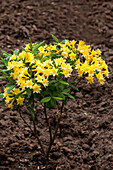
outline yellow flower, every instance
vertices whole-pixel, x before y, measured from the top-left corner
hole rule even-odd
[[[73,70],[71,65],[69,64],[67,64],[65,69],[68,70],[71,74],[72,70]]]
[[[31,52],[30,44],[27,44],[25,48],[26,51],[30,51]]]
[[[37,71],[35,75],[36,76],[41,73],[43,74],[44,70],[42,67],[38,67],[32,71]]]
[[[20,82],[20,87],[24,90],[26,86],[26,82],[24,80]]]
[[[58,51],[55,44],[54,46],[53,44],[52,49],[52,50],[57,51]]]
[[[40,46],[38,49],[41,54],[44,53],[44,47]]]
[[[82,46],[86,43],[84,41],[80,40],[78,46]]]
[[[86,77],[86,78],[88,81],[88,83],[93,83],[93,81],[94,77],[90,76]]]
[[[90,67],[88,71],[89,75],[92,76],[94,75],[94,71],[92,67]]]
[[[96,74],[97,79],[103,78],[103,76],[101,72],[97,73],[99,74]]]
[[[66,64],[64,63],[62,63],[61,66],[62,69],[66,69]]]
[[[18,90],[16,87],[15,89],[14,87],[13,92],[16,94],[20,93],[19,87]]]
[[[98,80],[100,84],[104,84],[105,80],[104,77],[100,77],[99,79],[98,77]]]
[[[63,47],[63,51],[67,53],[71,52],[70,51],[68,47]]]
[[[30,65],[31,64],[35,63],[35,58],[33,54],[29,52],[30,53],[27,53],[26,61],[24,62],[29,63],[30,61]]]
[[[27,52],[23,51],[22,51],[17,58],[19,59],[17,60],[24,60],[25,58],[26,56],[26,59],[28,55]]]
[[[48,60],[47,60],[43,63],[43,67],[46,67],[51,68],[52,62],[52,60],[50,59]]]
[[[66,69],[64,70],[63,70],[62,74],[66,77],[70,77],[71,73]]]
[[[20,105],[18,104],[23,105],[24,98],[23,98],[19,96],[17,100],[16,98],[17,102],[17,105]]]
[[[78,64],[80,65],[81,63],[79,58],[77,61],[76,59],[75,65]]]
[[[39,75],[35,78],[38,82],[42,82],[43,77]]]
[[[40,60],[37,59],[35,62],[35,65],[32,66],[32,68],[39,67],[41,64]]]
[[[16,61],[12,61],[12,66],[13,68],[18,66]]]
[[[81,69],[86,73],[89,71],[90,67],[87,62],[86,60],[86,62],[82,64]]]
[[[33,87],[33,93],[36,93],[34,92],[39,93],[41,89],[40,87],[42,86],[36,84],[36,82]]]
[[[15,54],[13,54],[10,58],[10,60],[15,60],[16,58]]]
[[[103,73],[108,79],[109,75],[109,72],[107,68],[105,71],[102,71],[102,75]]]
[[[66,40],[65,43],[65,47],[67,44],[70,48],[70,44],[69,40]]]
[[[106,64],[104,60],[102,63],[102,66],[101,66],[103,69],[107,69],[108,66]]]
[[[43,76],[49,77],[50,73],[51,75],[50,69],[45,69],[43,73],[45,75]]]
[[[85,56],[85,57],[88,63],[90,63],[93,58],[93,56],[92,55],[89,55]]]
[[[72,47],[74,48],[74,46],[76,42],[77,41],[73,40],[71,42]]]
[[[19,75],[19,72],[15,71],[13,74],[12,72],[10,73],[11,77],[13,77],[14,80],[18,79]]]
[[[13,67],[12,63],[10,62],[8,62],[7,70],[11,70]]]
[[[83,70],[79,69],[78,72],[78,76],[82,76],[83,74]]]
[[[62,57],[54,60],[56,65],[56,66],[60,65],[66,61],[66,59],[65,61]]]
[[[51,70],[51,74],[54,76],[58,74],[58,72],[57,74],[58,68],[57,70],[54,66]]]
[[[28,72],[28,68],[23,68],[21,72],[22,72],[22,77],[24,77],[26,75],[30,77],[30,74]]]
[[[96,53],[97,55],[101,55],[101,51],[98,49],[97,48]]]
[[[8,91],[8,87],[7,86],[4,90],[4,94],[3,94],[5,98],[8,94],[7,91]]]
[[[94,50],[92,50],[91,53],[91,55],[95,56],[96,55],[96,51]]]
[[[72,51],[71,54],[69,54],[71,61],[74,61],[76,58],[76,53],[75,55]]]
[[[62,56],[63,54],[64,58],[67,58],[68,57],[68,53],[66,52],[62,52]]]
[[[32,79],[31,79],[27,81],[26,82],[26,87],[30,88],[31,89],[33,85]]]
[[[41,83],[45,86],[44,87],[48,86],[49,81],[48,80],[44,78]]]
[[[5,100],[6,103],[8,103],[14,98],[10,98],[8,95]]]
[[[13,109],[13,99],[12,102],[9,104],[8,105],[9,108]]]

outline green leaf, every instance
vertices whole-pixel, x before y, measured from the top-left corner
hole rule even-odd
[[[65,100],[63,98],[59,97],[51,97],[57,100]]]
[[[59,84],[59,82],[56,82],[56,83],[51,86],[57,87]]]
[[[5,105],[5,99],[3,97],[2,101],[2,105]]]
[[[50,102],[50,106],[48,107],[52,107],[56,108],[56,100],[52,98],[51,98]]]
[[[3,94],[0,94],[0,98],[3,98]]]
[[[57,77],[59,81],[63,76],[63,75],[59,73]]]
[[[0,67],[4,67],[4,65],[2,64],[0,64]]]
[[[14,84],[16,82],[13,80],[14,79],[9,76],[7,77],[10,82]]]
[[[37,51],[39,47],[43,45],[45,41],[41,42],[40,44],[38,44],[34,47],[33,47],[32,51],[33,49],[33,53]]]
[[[63,92],[67,92],[66,93],[70,92],[70,89],[64,89]]]
[[[71,95],[69,93],[63,92],[62,93],[66,95],[70,98],[74,100],[76,99]]]
[[[0,55],[0,58],[4,64],[4,60]]]
[[[64,39],[66,40],[61,41],[61,44],[66,44],[64,43],[68,40]]]
[[[52,34],[52,38],[58,43],[59,43],[58,39]]]
[[[10,93],[11,93],[10,90],[11,90],[16,86],[14,85],[13,85],[9,87],[7,92]]]
[[[9,78],[6,76],[0,76],[0,79]]]
[[[70,83],[72,84],[77,83],[79,82],[75,81],[71,81]]]
[[[50,101],[51,99],[51,97],[49,95],[48,97],[44,97],[40,102],[42,103],[46,103]]]
[[[5,85],[5,87],[9,87],[13,85],[12,83],[9,83]]]
[[[0,69],[0,73],[1,72],[6,75],[9,75],[5,72],[9,70],[6,69]]]
[[[74,99],[76,98],[68,93],[68,97],[74,100],[76,100]]]
[[[52,106],[51,101],[50,101],[46,103],[46,108],[51,108]],[[54,107],[54,106],[53,105],[53,107]]]
[[[8,56],[8,58],[12,55],[4,51],[2,51],[4,57],[5,55],[6,59]]]
[[[59,80],[60,83],[65,85],[69,85],[70,84],[62,80]]]
[[[57,87],[58,91],[63,91],[67,85],[61,84]]]
[[[74,89],[74,90],[79,91],[78,88],[71,84],[69,86]]]
[[[56,80],[51,80],[49,83],[49,84],[56,83],[58,81]]]
[[[13,54],[18,55],[19,53],[19,49],[16,49],[13,53]]]

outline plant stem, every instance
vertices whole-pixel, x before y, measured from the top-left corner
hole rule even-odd
[[[36,114],[34,110],[34,120],[32,117],[33,122],[34,132],[35,137],[36,137],[41,148],[42,152],[45,158],[45,152],[41,142],[37,133],[36,124]],[[33,111],[34,109],[34,97],[33,99]]]
[[[47,116],[46,107],[46,103],[44,103],[44,112],[45,116],[49,129],[50,141],[52,141],[52,131],[50,122]]]
[[[33,120],[34,133],[35,137],[36,137],[41,148],[42,152],[45,158],[45,152],[43,148],[42,144],[37,133],[35,120]]]
[[[50,141],[49,146],[46,153],[46,159],[47,161],[51,150],[51,148],[52,146],[56,137],[59,126],[59,125],[61,118],[64,105],[64,102],[62,102],[62,104],[59,115],[58,114],[58,119],[57,123],[53,137],[54,138]]]
[[[34,132],[30,126],[25,120],[21,114],[21,112],[19,108],[18,112],[20,116],[24,122],[28,127],[32,133],[33,133],[37,140],[41,148],[42,152],[45,158],[45,152],[42,145],[36,130],[35,122],[34,124],[33,122],[34,126]]]
[[[32,133],[33,133],[33,131],[29,124],[27,123],[21,114],[20,110],[19,108],[18,112],[20,116],[26,125],[28,126]]]

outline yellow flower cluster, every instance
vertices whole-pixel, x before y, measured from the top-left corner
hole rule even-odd
[[[88,45],[84,45],[86,44],[82,41],[80,41],[78,45],[78,49],[81,54],[81,58],[80,58],[75,62],[77,71],[78,71],[78,75],[81,76],[85,75],[85,77],[88,81],[89,83],[93,83],[93,80],[95,76],[98,80],[100,84],[104,84],[105,80],[106,79],[104,78],[109,76],[108,67],[105,62],[100,56],[101,52],[99,49],[95,50],[91,50],[90,46]]]
[[[101,52],[99,49],[95,50],[91,50],[90,46],[86,45],[84,41],[79,41],[78,43],[74,40],[71,41],[67,40],[65,42],[61,43],[45,45],[39,47],[35,53],[33,51],[29,44],[27,44],[25,48],[22,52],[17,55],[13,54],[9,59],[7,68],[9,71],[11,77],[15,80],[17,87],[13,89],[8,94],[8,87],[6,87],[4,92],[4,96],[6,103],[9,103],[8,107],[13,108],[13,103],[15,100],[17,105],[22,105],[24,100],[24,96],[21,92],[26,90],[29,89],[34,93],[41,93],[41,88],[46,88],[49,84],[50,78],[56,76],[56,77],[60,74],[67,78],[71,76],[73,69],[77,69],[78,75],[79,76],[85,76],[89,83],[93,83],[93,80],[95,76],[98,80],[100,84],[103,84],[105,80],[105,76],[108,77],[108,69],[106,64],[104,60],[102,60],[100,56]],[[14,99],[15,94],[16,95],[19,96]],[[17,94],[21,93],[21,97]],[[32,46],[35,47],[34,43]]]
[[[14,88],[8,92],[8,89],[10,88],[6,87],[4,91],[4,96],[6,104],[7,103],[9,108],[13,109],[13,103],[15,99],[14,98],[14,94],[17,95],[22,91],[18,88]],[[22,105],[23,104],[24,98],[20,96],[16,99],[17,105],[21,104],[19,105]],[[26,94],[26,92],[23,92],[23,94]]]

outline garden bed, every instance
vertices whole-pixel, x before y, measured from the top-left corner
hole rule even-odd
[[[0,103],[0,169],[8,170],[13,169],[22,169],[31,170],[35,169],[68,170],[101,170],[108,170],[113,169],[113,121],[113,46],[113,14],[112,16],[113,6],[111,1],[101,1],[97,0],[93,2],[84,0],[78,1],[71,0],[69,2],[65,0],[60,1],[54,0],[46,0],[46,2],[43,0],[40,2],[32,0],[27,0],[23,1],[19,0],[16,1],[12,0],[8,0],[0,2],[1,9],[0,10],[0,54],[2,55],[1,51],[3,50],[11,53],[11,49],[22,48],[23,44],[29,43],[29,36],[33,42],[40,42],[44,40],[47,42],[52,42],[51,34],[54,34],[59,40],[68,39],[83,40],[88,44],[93,44],[94,49],[100,48],[102,52],[102,58],[107,62],[110,73],[109,77],[104,85],[100,86],[98,83],[86,85],[86,81],[84,80],[79,84],[77,86],[80,92],[72,92],[72,93],[76,99],[75,102],[69,99],[63,113],[62,120],[60,124],[61,132],[59,131],[50,155],[50,159],[49,163],[46,167],[41,161],[41,155],[39,146],[36,140],[20,117],[17,111],[12,111]],[[48,138],[48,133],[46,129],[46,122],[42,122],[43,114],[42,106],[37,103],[36,107],[38,108],[39,114],[38,119],[40,136],[46,148]],[[29,114],[24,106],[22,109],[22,113],[30,125]],[[0,91],[3,92],[3,86],[7,82],[0,79]],[[55,113],[57,112],[51,110],[48,115],[54,114],[53,125],[54,126],[56,120]],[[71,79],[75,80],[75,74]]]

